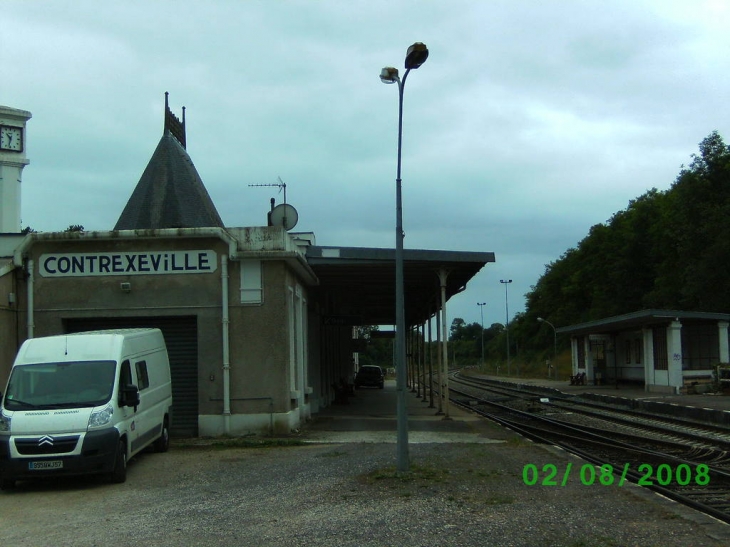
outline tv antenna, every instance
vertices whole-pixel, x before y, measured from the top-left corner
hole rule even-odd
[[[283,203],[274,207],[275,200],[271,197],[271,210],[268,214],[268,224],[271,226],[281,226],[288,231],[295,227],[298,221],[298,213],[295,208],[287,203],[286,198],[286,183],[279,177],[277,177],[277,183],[265,184],[250,184],[249,187],[278,187],[280,192],[283,192]]]
[[[265,184],[249,184],[248,187],[278,187],[280,192],[283,190],[283,203],[285,204],[287,203],[286,198],[286,183],[277,175],[277,183]]]

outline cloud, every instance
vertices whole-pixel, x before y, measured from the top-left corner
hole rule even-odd
[[[282,201],[277,189],[249,186],[286,181],[288,201],[299,209],[299,230],[313,230],[322,245],[394,246],[398,88],[381,84],[378,75],[384,65],[402,66],[407,46],[423,40],[431,50],[427,63],[409,75],[405,90],[402,170],[406,247],[496,252],[498,263],[488,265],[452,303],[450,312],[472,323],[480,316],[475,301],[489,301],[485,316],[500,317],[505,292],[498,279],[512,278],[510,309],[520,311],[524,295],[549,263],[583,238],[592,224],[602,222],[652,187],[666,190],[704,137],[717,128],[722,135],[730,66],[727,29],[730,16],[725,2],[682,3],[645,0],[588,3],[576,0],[476,2],[356,1],[191,2],[58,3],[41,0],[3,3],[4,22],[22,41],[0,34],[0,60],[4,71],[3,104],[32,111],[28,132],[29,164],[23,176],[23,222],[41,230],[58,230],[75,223],[99,230],[112,228],[161,137],[165,90],[175,113],[187,106],[188,150],[224,221],[230,225],[263,224],[271,196]]]

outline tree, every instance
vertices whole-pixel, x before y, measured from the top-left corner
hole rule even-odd
[[[670,221],[666,221],[667,239],[673,243],[668,249],[660,268],[660,274],[657,280],[658,291],[654,298],[675,303],[675,307],[700,311],[722,311],[730,308],[730,290],[725,280],[724,266],[730,259],[730,174],[730,150],[716,131],[700,142],[700,155],[694,155],[689,168],[683,168],[670,191]]]
[[[379,328],[376,324],[372,326],[357,326],[358,338],[367,340],[366,351],[359,353],[359,360],[360,366],[367,365],[376,365],[385,368],[393,367],[393,339],[387,338],[380,338],[372,334],[379,332]]]
[[[510,322],[510,335],[537,349],[550,333],[536,327],[536,317],[545,317],[558,327],[649,308],[683,309],[697,311],[725,311],[730,308],[730,286],[727,282],[726,264],[730,264],[730,149],[716,131],[699,143],[699,154],[692,155],[690,167],[683,167],[673,185],[665,192],[652,189],[630,202],[626,209],[617,212],[606,222],[593,226],[575,248],[568,249],[559,259],[546,265],[545,272],[526,295],[526,310],[521,320]]]
[[[470,340],[468,341],[480,340],[480,337],[482,329],[479,323],[472,323],[468,325],[466,323],[462,318],[455,318],[452,322],[449,340],[451,341]]]

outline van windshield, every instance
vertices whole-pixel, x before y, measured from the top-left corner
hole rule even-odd
[[[22,410],[90,407],[99,406],[109,401],[111,397],[115,376],[116,363],[112,361],[83,361],[79,362],[47,363],[20,365],[13,368],[4,399],[4,405],[7,410]]]

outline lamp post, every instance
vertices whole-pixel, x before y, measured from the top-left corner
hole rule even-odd
[[[483,335],[484,329],[483,312],[483,308],[486,304],[485,302],[481,302],[480,304],[478,301],[477,305],[478,305],[480,309],[481,321],[481,362],[482,368],[484,365],[484,344]]]
[[[500,283],[504,284],[505,288],[505,295],[506,317],[506,321],[505,325],[507,346],[507,364],[508,376],[511,375],[510,354],[509,333],[509,329],[508,325],[509,321],[508,302],[508,290],[507,292],[508,285],[512,283],[511,279],[507,280],[500,280]]]
[[[395,257],[396,283],[396,369],[397,403],[397,472],[406,474],[409,470],[407,407],[406,393],[407,384],[406,371],[405,319],[403,240],[401,178],[402,123],[403,115],[403,96],[406,79],[411,70],[419,68],[427,59],[429,53],[425,44],[418,42],[408,48],[405,59],[405,72],[401,81],[397,68],[387,67],[383,68],[380,75],[381,81],[388,84],[397,83],[399,92],[398,140],[397,153],[396,202],[396,253]]]
[[[541,317],[538,317],[537,320],[539,322],[543,322],[549,325],[553,329],[554,333],[554,347],[553,362],[555,361],[557,353],[557,334],[555,326],[550,322]]]

